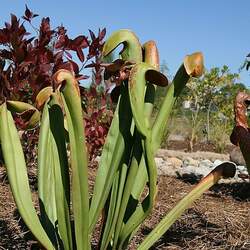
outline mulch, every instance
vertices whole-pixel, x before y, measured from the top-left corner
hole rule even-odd
[[[211,250],[216,249],[250,249],[250,183],[237,183],[235,184],[228,184],[218,185],[208,191],[187,210],[181,217],[164,235],[151,249],[169,249],[173,250],[186,249],[205,249]],[[0,166],[0,249],[38,249],[34,240],[20,218],[10,191],[4,169]],[[186,194],[191,190],[194,185],[172,177],[159,176],[159,188],[157,200],[154,211],[141,227],[138,233],[133,239],[128,249],[136,249],[138,245],[168,211]],[[91,175],[90,182],[93,183],[93,176],[95,171],[91,170]],[[32,184],[34,196],[36,192],[34,179]]]

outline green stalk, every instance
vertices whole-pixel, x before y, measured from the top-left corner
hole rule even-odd
[[[166,97],[165,97],[155,121],[152,129],[153,147],[154,153],[158,149],[161,143],[162,139],[164,135],[164,130],[172,110],[174,104],[181,92],[190,78],[191,77],[198,77],[202,74],[203,70],[203,58],[202,53],[198,52],[192,54],[185,57],[184,62],[180,67],[177,72],[172,83],[169,87],[167,91]]]
[[[64,119],[62,111],[58,101],[57,102],[58,96],[55,94],[51,94],[51,99],[49,103],[46,103],[43,109],[43,113],[39,137],[38,154],[38,187],[41,216],[43,224],[53,241],[53,242],[59,244],[62,240],[64,248],[69,250],[73,248],[69,209],[70,199],[69,195],[70,189],[67,153],[66,148],[64,126]],[[58,236],[56,233],[56,222],[58,225]]]
[[[135,64],[130,73],[129,84],[129,90],[131,106],[136,127],[138,131],[136,134],[137,140],[135,144],[134,153],[131,163],[129,174],[127,179],[120,212],[119,214],[116,231],[116,234],[119,235],[118,240],[118,249],[123,249],[123,244],[126,240],[129,234],[132,227],[131,226],[127,226],[122,229],[122,224],[123,220],[127,207],[129,199],[132,189],[134,181],[134,177],[138,170],[138,165],[140,161],[142,152],[144,152],[146,166],[146,171],[148,172],[149,180],[149,194],[147,204],[144,208],[144,213],[137,216],[134,220],[133,226],[137,226],[144,220],[151,210],[153,206],[154,201],[156,192],[156,180],[157,174],[153,154],[151,147],[152,140],[151,135],[150,125],[148,117],[144,115],[144,104],[146,84],[147,73],[151,71],[156,76],[161,74],[152,67],[145,63]],[[142,138],[143,151],[139,149],[140,147],[141,140]],[[115,241],[113,249],[117,248],[116,247],[116,236]],[[128,221],[131,221],[130,217]]]
[[[158,114],[156,120],[152,129],[152,134],[153,150],[154,154],[159,147],[161,142],[164,135],[164,128],[167,123],[171,113],[171,111],[176,100],[190,78],[192,76],[186,72],[190,72],[187,65],[186,68],[183,63],[178,70],[171,84],[168,88],[167,92]],[[138,174],[137,173],[134,189],[133,187],[132,195],[135,199],[139,199],[139,198],[147,180],[147,176],[144,165],[145,165],[145,160],[142,158],[140,162]],[[202,62],[198,62],[194,67],[201,67]],[[195,53],[194,55],[201,56]]]
[[[55,228],[55,224],[58,219],[57,215],[56,206],[56,198],[55,191],[56,187],[55,180],[55,165],[54,144],[53,137],[50,130],[50,126],[48,106],[47,103],[44,108],[42,117],[41,126],[39,137],[38,150],[38,188],[39,202],[41,217],[41,222],[51,240],[56,247],[57,243],[57,238]]]
[[[92,231],[108,197],[114,178],[114,176],[120,165],[122,160],[123,155],[128,154],[129,149],[132,143],[132,137],[130,131],[132,116],[129,102],[128,98],[127,85],[121,87],[121,95],[119,103],[116,111],[113,118],[112,122],[103,150],[97,173],[96,182],[94,189],[94,193],[92,198],[90,210],[90,232]]]
[[[170,227],[182,214],[187,208],[207,190],[215,184],[217,183],[220,178],[225,177],[225,178],[232,177],[235,175],[236,168],[234,163],[229,162],[225,162],[215,168],[212,172],[202,179],[198,185],[187,195],[180,201],[177,204],[160,222],[150,233],[139,246],[137,250],[146,250],[150,248]]]
[[[128,96],[127,83],[123,82],[121,89],[121,95],[108,134],[102,153],[99,165],[90,208],[90,222],[89,230],[92,232],[100,214],[104,206],[110,192],[116,171],[120,169],[122,165],[122,156],[130,154],[129,150],[132,138],[130,130],[133,130],[131,110]],[[103,57],[107,56],[121,44],[123,44],[124,48],[121,54],[123,60],[128,60],[136,62],[142,62],[142,53],[141,46],[138,39],[133,32],[126,30],[122,30],[113,33],[105,43],[103,50]]]
[[[110,200],[107,220],[103,234],[101,244],[101,250],[107,249],[111,241],[114,234],[115,227],[121,202],[123,192],[123,188],[119,188],[119,187],[123,187],[125,182],[127,171],[128,168],[126,164],[123,164],[122,167],[121,171],[117,172],[117,174],[116,178],[112,187],[112,191]]]
[[[65,84],[61,89],[62,94],[63,104],[65,110],[69,134],[70,148],[70,163],[72,171],[72,202],[74,218],[75,234],[77,249],[86,250],[90,248],[88,224],[89,226],[89,208],[88,185],[88,161],[85,143],[85,140],[81,102],[79,91],[78,83],[70,72],[65,70],[60,70],[55,74],[54,78],[57,84],[61,84],[65,80]]]
[[[54,167],[55,181],[56,192],[55,193],[57,214],[58,220],[58,230],[63,242],[64,248],[65,249],[69,250],[73,249],[72,234],[71,230],[70,215],[70,190],[69,171],[67,155],[64,125],[64,118],[60,105],[59,107],[58,96],[55,94],[53,94],[50,103],[49,113],[50,119],[50,124],[51,136],[53,136],[53,143],[54,145],[53,150],[53,154],[55,161]]]
[[[201,53],[195,53],[184,58],[184,63],[179,69],[172,83],[169,87],[166,96],[158,114],[156,120],[152,129],[152,154],[154,155],[159,146],[164,135],[164,129],[171,112],[173,106],[177,98],[182,90],[189,79],[191,75],[197,76],[202,72],[203,64],[203,59]],[[140,223],[145,217],[144,212],[146,206],[147,208],[149,201],[147,197],[139,206],[135,207],[136,203],[134,203],[134,209],[131,205],[129,218],[131,217],[124,227],[125,235],[130,231],[133,232]],[[131,193],[132,200],[138,201],[144,188],[148,178],[147,171],[145,167],[146,159],[142,157],[139,166],[138,172],[135,179],[135,183],[133,189]],[[134,214],[132,217],[132,212]],[[137,221],[137,223],[134,222]]]
[[[14,199],[21,216],[28,227],[39,242],[45,249],[52,250],[54,249],[54,247],[49,239],[40,222],[32,202],[31,192],[29,187],[28,178],[27,174],[25,161],[19,136],[12,117],[9,111],[7,111],[6,104],[2,104],[0,114],[0,133],[2,150],[9,181],[10,185],[13,195]]]

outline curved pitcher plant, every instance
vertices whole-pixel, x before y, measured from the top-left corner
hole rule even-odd
[[[49,249],[84,250],[91,249],[91,238],[100,217],[102,226],[98,249],[126,249],[131,238],[136,234],[137,230],[153,209],[157,192],[157,171],[154,156],[164,136],[164,129],[167,124],[173,105],[190,78],[201,76],[203,69],[203,55],[198,52],[185,57],[170,85],[167,78],[159,72],[159,56],[155,41],[149,41],[142,45],[134,33],[128,30],[121,30],[112,34],[105,44],[103,50],[104,59],[120,45],[124,45],[119,59],[114,62],[106,63],[106,75],[116,74],[118,80],[117,93],[117,105],[99,163],[93,193],[89,196],[88,185],[88,160],[85,142],[83,116],[78,84],[71,72],[64,70],[60,70],[54,74],[54,89],[50,87],[43,89],[36,98],[36,108],[26,103],[6,101],[0,107],[0,140],[10,185],[17,206],[24,221],[43,249]],[[137,249],[147,249],[154,244],[194,201],[221,178],[234,176],[235,165],[229,162],[222,164],[216,168],[170,211],[140,245]],[[26,121],[29,128],[40,126],[38,149],[38,189],[39,211],[36,211],[31,196],[25,160],[17,130],[11,113],[27,114]],[[164,101],[154,121],[152,117],[156,85],[167,86]],[[142,197],[142,192],[147,189],[147,195]],[[68,131],[69,143],[66,136],[66,129]]]

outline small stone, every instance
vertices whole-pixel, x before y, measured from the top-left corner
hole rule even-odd
[[[247,171],[247,168],[244,166],[243,165],[239,165],[238,167],[237,165],[237,170],[242,171]]]
[[[185,157],[187,158],[184,158],[182,166],[183,167],[191,166],[198,167],[199,163],[199,161],[197,160],[195,160],[190,157]]]
[[[199,168],[209,168],[213,167],[213,163],[209,160],[202,160],[199,164]]]
[[[158,170],[158,174],[160,175],[164,175],[165,170],[166,166],[167,165],[165,161],[161,158],[156,157],[155,160],[156,165]]]
[[[195,173],[197,177],[203,177],[207,175],[211,172],[211,170],[209,166],[201,166],[203,167],[196,168]]]
[[[177,168],[178,170],[178,167],[173,166],[171,162],[168,162],[161,158],[156,157],[155,160],[157,168],[158,174],[161,175],[173,176],[177,176],[176,171]]]
[[[182,160],[179,159],[175,157],[169,157],[167,160],[168,164],[175,168],[180,168],[182,165]]]
[[[220,160],[215,160],[213,164],[213,166],[214,168],[218,166],[224,162]]]
[[[242,171],[239,171],[239,174],[248,176],[248,171],[246,170]]]

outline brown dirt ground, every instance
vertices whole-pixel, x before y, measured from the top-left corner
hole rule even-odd
[[[188,140],[184,140],[186,141],[168,141],[167,144],[167,148],[173,150],[181,150],[187,152],[191,151],[190,150],[190,148]],[[212,143],[207,143],[196,142],[193,146],[193,151],[206,151],[220,153],[217,149],[216,151],[216,145],[215,145]],[[221,153],[230,153],[235,146],[233,144],[229,144],[227,146],[226,144],[224,151]]]
[[[200,199],[195,202],[191,208],[186,211],[183,215],[155,245],[150,249],[169,249],[173,250],[186,249],[203,250],[207,249],[211,250],[216,249],[250,249],[250,183],[240,183],[242,184],[224,185],[218,185],[204,194]],[[0,167],[0,249],[37,249],[35,242],[21,221],[12,197],[3,168]],[[157,201],[154,211],[151,216],[147,219],[131,243],[129,249],[135,249],[142,240],[154,227],[159,221],[176,203],[179,200],[192,189],[193,185],[187,182],[171,177],[161,176],[159,179],[159,189]],[[92,187],[94,176],[94,170],[90,169],[91,175],[90,184]],[[34,195],[36,188],[34,179],[30,178],[32,182],[33,191]]]

